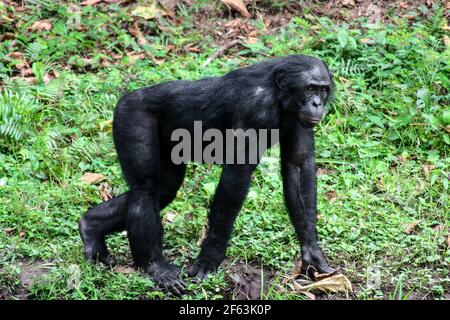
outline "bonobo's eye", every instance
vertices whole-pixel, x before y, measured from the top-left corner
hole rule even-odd
[[[314,90],[314,89],[312,86],[308,86],[306,89],[306,95],[309,96],[313,94]]]
[[[325,95],[328,94],[328,88],[324,86],[325,87],[321,87],[321,94]]]

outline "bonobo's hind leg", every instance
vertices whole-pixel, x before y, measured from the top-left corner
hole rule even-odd
[[[110,255],[105,244],[105,236],[111,233],[124,230],[126,225],[126,218],[128,193],[125,193],[119,196],[102,203],[89,210],[79,222],[80,235],[84,245],[84,253],[87,259],[92,262],[97,260],[107,265],[112,266],[116,263]]]
[[[184,290],[185,284],[179,278],[179,269],[169,263],[163,254],[163,228],[160,216],[160,201],[162,181],[160,170],[162,170],[157,116],[147,110],[130,96],[125,96],[116,108],[113,129],[114,140],[118,156],[124,176],[130,187],[128,194],[126,224],[127,234],[129,239],[131,251],[136,268],[148,273],[156,282],[174,292],[179,294]]]
[[[99,261],[109,266],[113,266],[115,262],[108,252],[105,242],[105,236],[112,233],[126,230],[128,192],[100,204],[90,209],[79,222],[80,235],[84,245],[84,253],[87,259],[92,262]],[[162,180],[160,194],[160,210],[164,209],[175,197],[178,190],[182,184],[185,172],[185,164],[177,165],[168,162],[163,164],[163,169],[161,173]]]

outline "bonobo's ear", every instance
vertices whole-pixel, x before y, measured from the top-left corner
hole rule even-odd
[[[275,73],[275,82],[278,87],[278,88],[283,89],[285,86],[286,74],[284,70],[277,70]]]

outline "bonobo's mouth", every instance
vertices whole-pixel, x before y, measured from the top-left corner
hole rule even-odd
[[[298,117],[299,117],[301,121],[302,120],[310,124],[316,125],[317,124],[321,121],[321,118],[314,118],[308,117],[302,114],[303,113],[298,113]]]

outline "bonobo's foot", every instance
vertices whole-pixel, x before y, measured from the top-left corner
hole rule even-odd
[[[207,278],[208,275],[214,272],[218,269],[219,264],[210,262],[208,263],[196,261],[187,271],[187,275],[195,280],[199,282]]]
[[[302,262],[301,273],[311,278],[314,278],[314,273],[316,272],[319,274],[328,274],[335,273],[336,269],[332,268],[329,264],[327,260],[319,247],[313,249],[306,247],[302,247]]]
[[[161,261],[159,262],[155,262],[150,264],[146,271],[160,287],[166,289],[179,296],[183,294],[187,285],[184,281],[179,278],[180,270],[179,268],[171,264],[166,261]]]
[[[87,260],[92,263],[98,261],[104,264],[109,267],[113,267],[116,263],[113,257],[109,254],[103,237],[96,234],[89,230],[88,226],[85,220],[81,219],[79,223],[79,227],[80,235],[84,245],[84,254]]]

